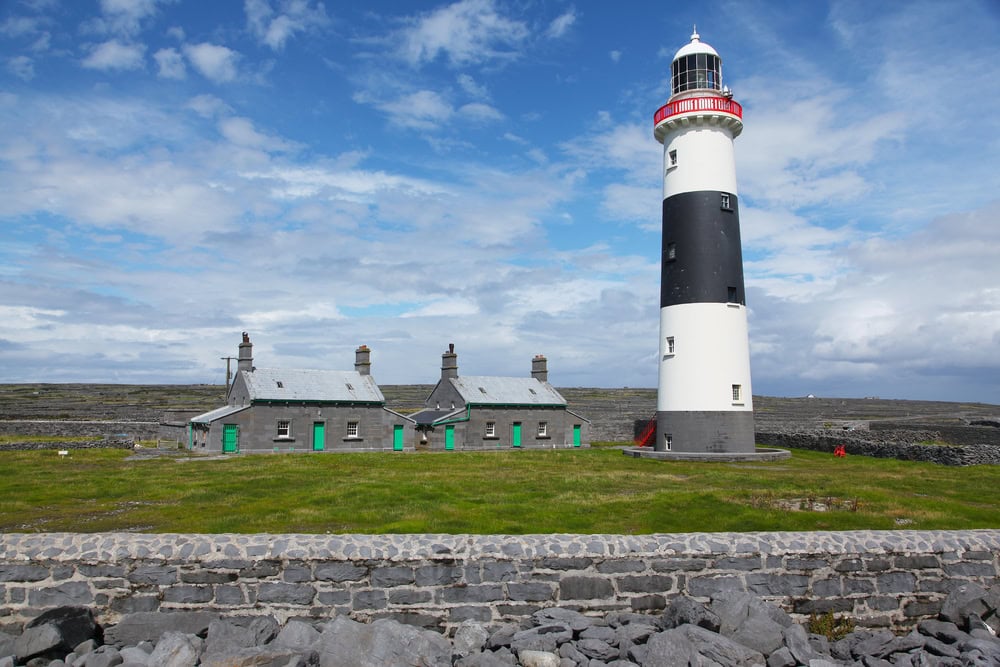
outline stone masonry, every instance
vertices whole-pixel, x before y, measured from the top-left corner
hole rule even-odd
[[[852,614],[864,626],[902,627],[936,615],[955,582],[971,581],[987,588],[1000,580],[1000,531],[889,531],[661,534],[657,535],[278,535],[0,534],[0,626],[15,626],[54,606],[81,605],[95,608],[102,623],[112,623],[131,612],[208,609],[235,616],[272,614],[280,620],[341,614],[363,621],[391,618],[427,628],[450,629],[468,619],[486,623],[520,620],[545,607],[563,607],[586,613],[604,613],[616,610],[650,612],[662,610],[672,598],[684,593],[704,602],[725,591],[744,591],[782,606],[800,621],[814,611]]]

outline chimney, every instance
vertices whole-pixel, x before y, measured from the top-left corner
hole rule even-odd
[[[441,379],[444,380],[451,378],[458,378],[457,354],[454,351],[454,344],[450,342],[448,351],[442,354]]]
[[[355,370],[361,375],[365,376],[370,374],[371,363],[370,358],[371,352],[367,345],[361,344],[356,350]]]
[[[239,345],[238,358],[238,371],[245,371],[252,372],[253,368],[252,345],[247,332],[242,332],[242,341]]]
[[[541,382],[546,383],[548,382],[547,364],[547,359],[544,355],[538,354],[532,360],[531,377]]]

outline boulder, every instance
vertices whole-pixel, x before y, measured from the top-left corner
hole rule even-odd
[[[765,664],[765,657],[759,652],[744,646],[724,636],[694,625],[688,624],[653,635],[648,641],[642,667],[684,667],[704,664],[709,661],[730,667],[748,667]]]
[[[475,653],[481,652],[489,639],[489,634],[483,625],[478,622],[471,620],[466,620],[461,623],[456,630],[453,641],[453,654],[462,657]]]
[[[64,656],[76,646],[90,639],[100,640],[102,634],[91,610],[84,607],[58,607],[44,612],[26,624],[22,633],[14,642],[14,652],[17,663],[25,663],[35,657],[53,659]]]
[[[991,611],[986,600],[988,593],[984,588],[973,582],[967,582],[952,589],[948,594],[942,606],[939,617],[943,621],[954,623],[958,628],[966,628],[969,615],[975,613],[981,617],[988,616]]]
[[[294,649],[299,650],[304,652],[311,649],[319,639],[321,635],[311,624],[294,619],[287,622],[274,639],[273,644],[278,647]]]
[[[560,645],[573,639],[573,631],[568,625],[553,622],[548,624],[516,632],[511,639],[511,650],[520,655],[521,651],[530,650],[556,653]]]
[[[203,640],[196,635],[172,631],[168,631],[161,636],[149,658],[148,664],[158,667],[190,667],[197,664],[201,656],[203,647]]]
[[[117,624],[105,630],[105,643],[119,647],[135,645],[143,641],[157,642],[161,636],[169,632],[205,636],[212,621],[220,619],[220,614],[202,611],[183,612],[140,612],[124,615]]]
[[[718,632],[721,622],[719,615],[701,603],[686,595],[682,595],[673,598],[663,612],[661,619],[663,629],[670,629],[686,624],[691,624],[699,626],[714,632]]]
[[[341,616],[326,625],[316,645],[320,667],[406,667],[419,664],[423,667],[451,667],[451,643],[441,635],[433,631],[423,630],[388,619],[381,619],[371,624],[362,624]]]

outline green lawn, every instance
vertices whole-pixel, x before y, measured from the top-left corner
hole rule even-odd
[[[639,533],[705,531],[1000,528],[1000,465],[962,468],[852,456],[840,460],[826,453],[795,451],[787,461],[748,464],[663,462],[625,457],[616,449],[596,448],[585,450],[396,454],[251,455],[222,460],[185,459],[125,460],[129,453],[121,450],[80,450],[59,458],[54,451],[0,452],[0,530],[5,532],[64,531],[379,533]],[[815,500],[833,507],[828,511],[802,510]]]

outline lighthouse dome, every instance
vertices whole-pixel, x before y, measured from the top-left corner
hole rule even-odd
[[[691,41],[679,49],[675,54],[671,69],[671,97],[690,91],[722,91],[721,59],[715,49],[709,45],[700,41],[700,36],[695,29],[691,36]]]
[[[679,49],[674,56],[674,61],[683,56],[702,53],[714,55],[718,57],[717,51],[712,47],[706,43],[700,41],[700,36],[695,29],[691,36],[690,42]]]

